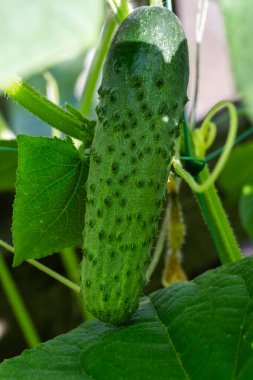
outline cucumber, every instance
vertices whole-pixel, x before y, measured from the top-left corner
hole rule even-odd
[[[126,322],[138,307],[139,299],[145,284],[145,275],[150,259],[151,248],[155,238],[164,197],[166,192],[166,184],[177,138],[180,134],[179,121],[185,103],[189,72],[187,41],[181,23],[173,13],[164,8],[154,6],[137,8],[125,20],[119,28],[112,42],[104,66],[101,86],[98,91],[100,99],[97,109],[98,120],[92,145],[89,175],[87,182],[87,204],[84,233],[84,254],[81,277],[82,283],[81,290],[82,296],[89,311],[102,321],[113,324],[121,324]]]

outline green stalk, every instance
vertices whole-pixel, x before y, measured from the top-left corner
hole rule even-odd
[[[84,116],[88,116],[90,112],[92,105],[94,94],[103,63],[110,45],[112,37],[116,28],[117,24],[119,24],[128,16],[129,12],[129,5],[127,0],[121,0],[119,6],[117,0],[107,0],[109,5],[115,13],[114,17],[109,19],[105,25],[102,33],[101,38],[88,74],[86,83],[85,84],[80,102],[79,108]]]
[[[40,343],[40,339],[34,326],[31,318],[24,304],[21,296],[17,288],[4,259],[2,254],[0,256],[0,280],[9,302],[15,315],[21,330],[27,342],[28,346],[32,348],[36,346]]]
[[[95,90],[101,69],[103,63],[111,42],[112,36],[115,30],[117,23],[115,19],[111,18],[105,26],[102,34],[99,46],[96,52],[84,87],[82,96],[80,102],[79,108],[83,115],[85,116],[89,115],[91,108],[93,100]]]
[[[200,205],[205,220],[208,226],[210,231],[222,264],[228,263],[235,262],[243,258],[234,234],[227,217],[222,204],[220,198],[213,183],[206,191],[201,194],[197,194],[197,199]],[[206,181],[210,176],[210,174],[207,167],[205,167],[198,176],[199,182],[202,183]]]
[[[128,2],[127,0],[120,0],[120,4],[119,5],[117,0],[113,0],[113,2],[117,10],[117,14],[121,22],[127,17],[129,13],[129,9]]]
[[[85,142],[91,141],[92,137],[92,133],[88,130],[94,125],[94,122],[87,120],[83,122],[75,117],[74,115],[64,110],[49,100],[28,84],[22,81],[14,82],[10,87],[4,89],[5,93],[29,111],[53,127],[68,135]]]

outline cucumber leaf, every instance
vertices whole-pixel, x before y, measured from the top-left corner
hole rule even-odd
[[[81,159],[70,138],[63,140],[57,138],[35,137],[18,135],[18,164],[16,190],[16,197],[14,205],[13,228],[14,250],[15,248],[14,265],[19,265],[22,261],[32,258],[39,258],[47,256],[64,248],[82,244],[82,235],[84,223],[85,203],[85,185],[88,173],[88,162]]]
[[[253,367],[253,351],[252,347],[253,337],[253,258],[248,258],[234,264],[229,264],[217,269],[210,271],[190,282],[179,283],[143,298],[140,307],[127,326],[111,327],[97,320],[89,321],[66,334],[57,337],[41,345],[37,349],[26,350],[21,356],[7,360],[0,365],[0,378],[7,380],[25,380],[29,379],[38,380],[44,378],[48,380],[82,380],[86,379],[103,380],[107,379],[120,380],[175,380],[192,379],[196,380],[213,379],[232,380],[230,379],[247,380],[252,379]]]
[[[26,76],[42,71],[55,64],[76,56],[93,46],[97,41],[100,31],[104,13],[104,0],[77,0],[73,1],[63,0],[35,0],[31,1],[23,0],[0,1],[0,49],[1,53],[0,68],[0,85],[5,86],[11,80],[15,74]]]

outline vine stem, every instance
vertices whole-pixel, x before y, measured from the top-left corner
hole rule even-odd
[[[13,279],[3,256],[0,253],[0,280],[9,302],[15,315],[19,325],[26,340],[29,347],[32,348],[36,346],[40,343],[40,339],[29,314],[24,303],[16,285]]]
[[[120,20],[121,23],[129,13],[128,2],[125,0],[120,0],[120,4],[116,1],[118,0],[112,0],[115,7],[117,11],[118,16]]]
[[[132,8],[128,0],[120,0],[120,7],[122,10],[124,17],[124,18],[127,17],[127,16],[132,9]]]
[[[107,2],[111,8],[114,14],[114,17],[111,17],[105,25],[102,31],[101,37],[89,71],[85,85],[83,89],[79,107],[84,116],[88,116],[91,110],[94,94],[103,63],[109,48],[111,40],[117,25],[121,23],[128,15],[130,11],[130,6],[127,0],[121,0],[119,4],[116,0],[107,0]]]
[[[188,172],[183,169],[179,160],[175,159],[173,162],[173,166],[177,174],[179,175],[188,183],[192,190],[198,193],[201,193],[207,190],[215,181],[218,177],[226,162],[230,154],[233,147],[235,141],[238,128],[238,120],[236,110],[233,104],[227,101],[221,101],[214,106],[208,113],[201,126],[198,130],[205,130],[207,126],[211,123],[211,120],[215,113],[224,107],[227,107],[230,115],[230,124],[229,131],[225,145],[222,153],[211,175],[206,176],[206,180],[200,184],[196,182],[192,176]],[[203,147],[198,147],[198,151],[203,151]]]
[[[19,80],[3,90],[6,94],[32,113],[48,124],[66,134],[82,141],[91,141],[92,137],[92,133],[89,129],[94,125],[93,121],[86,120],[83,122],[75,117],[74,115],[66,111],[49,100],[24,81]]]
[[[204,219],[208,226],[222,264],[234,262],[242,259],[242,255],[234,234],[214,184],[212,180],[205,192],[196,194],[198,202],[201,208]],[[207,183],[210,177],[210,174],[206,166],[198,176],[198,181],[200,184]],[[186,152],[188,156],[194,156],[193,146],[190,143],[185,146],[187,147]],[[191,136],[189,130],[189,128],[185,123],[184,127],[185,139],[189,140]],[[233,123],[231,119],[231,113],[230,116],[230,130]],[[210,122],[210,118],[203,120]]]
[[[206,191],[201,194],[197,194],[197,198],[199,202],[202,209],[203,214],[206,219],[219,255],[222,264],[234,262],[238,261],[242,259],[242,255],[236,239],[225,212],[219,196],[215,187],[213,183]],[[199,183],[202,183],[206,181],[210,178],[210,174],[206,166],[198,176]]]
[[[39,270],[53,278],[66,286],[74,291],[78,293],[80,292],[80,286],[71,281],[58,273],[37,261],[33,259],[29,259],[25,261]],[[0,246],[13,253],[14,255],[14,249],[12,246],[0,239]]]

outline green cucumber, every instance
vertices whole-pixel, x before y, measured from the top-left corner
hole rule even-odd
[[[98,119],[91,151],[90,169],[87,184],[87,204],[84,233],[84,256],[82,264],[82,296],[89,311],[102,321],[114,324],[125,323],[138,307],[139,299],[145,283],[145,276],[150,257],[151,250],[156,234],[172,158],[174,154],[176,140],[179,135],[179,121],[185,103],[189,72],[187,41],[181,23],[173,13],[163,7],[139,7],[129,15],[119,28],[113,40],[104,66],[102,82],[99,90],[100,100],[97,110]]]

